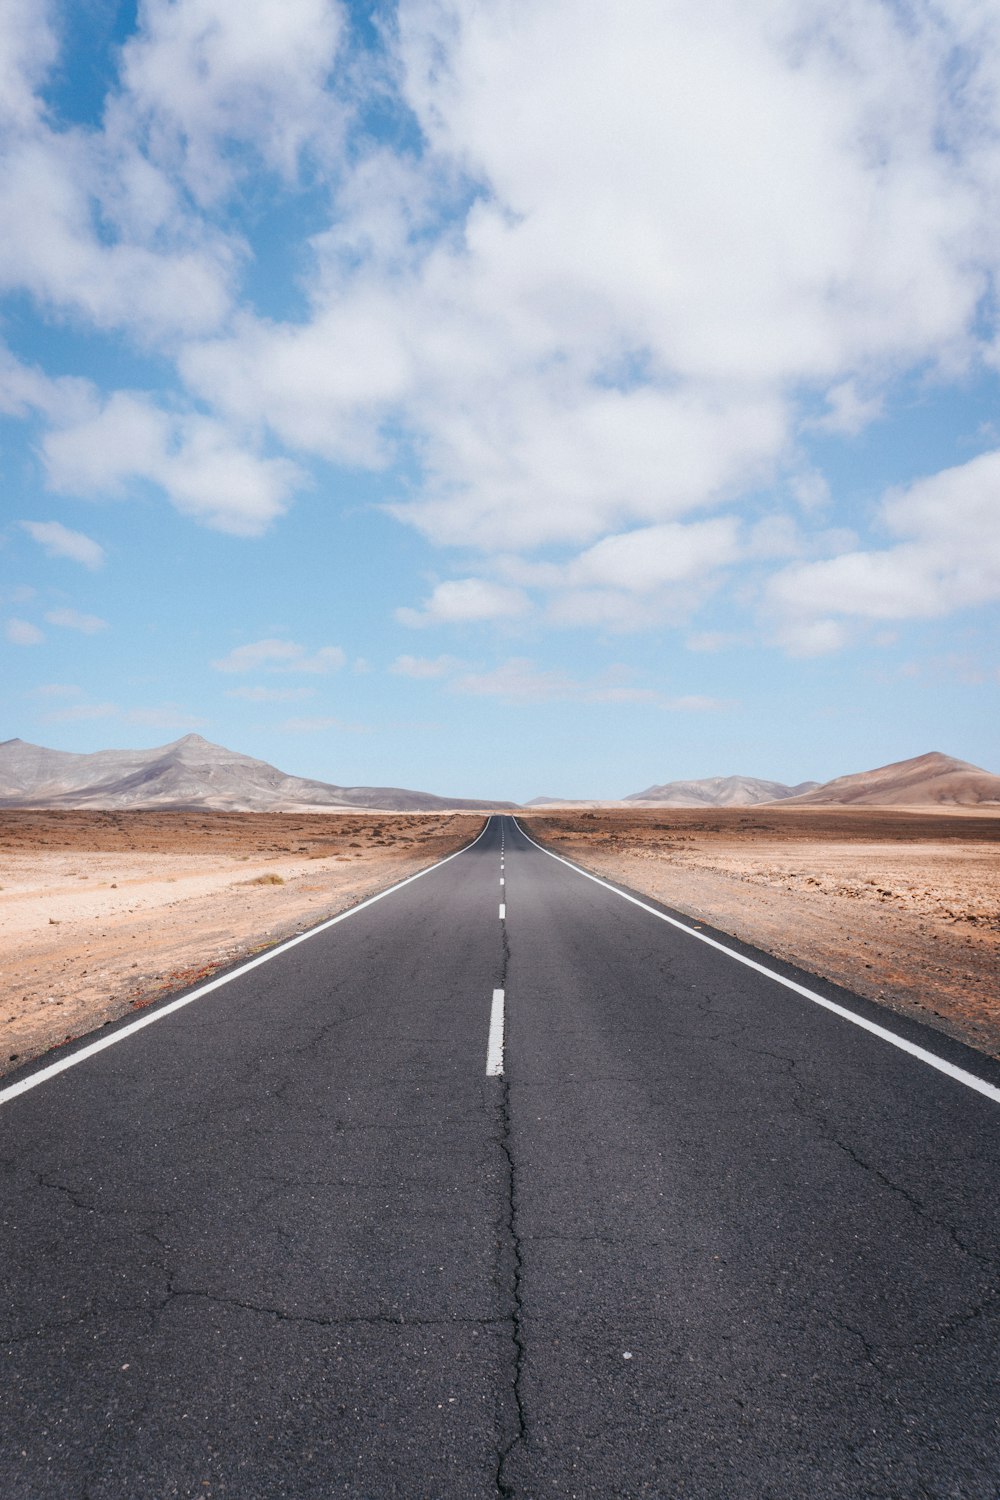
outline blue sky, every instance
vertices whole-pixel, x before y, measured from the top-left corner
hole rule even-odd
[[[0,14],[0,622],[3,677],[1,734],[71,750],[161,744],[191,730],[305,776],[469,795],[615,797],[670,778],[742,773],[783,780],[822,779],[938,748],[999,771],[1000,431],[1000,15],[973,0],[817,7],[809,0],[638,0],[626,7],[590,0],[408,0],[375,6],[318,0],[9,1]]]

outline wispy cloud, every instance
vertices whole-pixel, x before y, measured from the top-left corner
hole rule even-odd
[[[316,689],[307,687],[291,688],[270,688],[262,686],[246,686],[225,690],[225,697],[256,703],[303,701],[316,695]]]
[[[313,716],[291,717],[283,721],[278,727],[285,732],[295,734],[314,734],[334,729],[351,733],[368,733],[368,726],[347,721],[337,716],[325,715]]]
[[[566,701],[593,704],[645,704],[669,710],[687,712],[715,712],[731,706],[723,700],[695,695],[672,696],[635,682],[635,671],[624,665],[613,666],[589,679],[576,677],[563,671],[541,669],[529,658],[512,657],[490,671],[461,673],[452,679],[450,686],[456,693],[484,697],[495,697],[514,704]]]
[[[80,612],[71,608],[62,608],[46,612],[44,619],[49,623],[58,627],[70,629],[89,635],[96,634],[108,628],[108,622],[97,616]]]
[[[33,646],[42,643],[45,638],[44,634],[37,626],[32,623],[16,617],[12,617],[6,622],[5,629],[6,639],[13,644],[21,646]]]
[[[124,707],[114,702],[77,703],[50,711],[41,716],[41,721],[50,724],[107,720],[130,726],[184,732],[204,727],[206,721],[175,704],[165,704],[146,707]]]
[[[69,529],[57,521],[37,522],[24,520],[19,524],[43,549],[51,557],[71,559],[92,570],[100,569],[106,559],[105,551],[97,542],[83,533]]]
[[[79,685],[54,683],[46,683],[38,686],[31,690],[31,696],[46,699],[74,698],[82,695],[83,690]]]
[[[45,723],[71,723],[124,717],[120,706],[110,702],[102,703],[80,703],[47,712],[43,717]]]
[[[344,651],[338,646],[324,646],[313,652],[295,642],[278,638],[269,638],[237,647],[224,657],[212,662],[213,669],[221,672],[237,674],[254,672],[327,674],[341,669],[347,660]]]
[[[440,655],[434,658],[418,657],[404,654],[399,656],[390,666],[389,671],[394,674],[420,680],[436,679],[454,674],[462,668],[464,664],[459,658],[447,655]]]

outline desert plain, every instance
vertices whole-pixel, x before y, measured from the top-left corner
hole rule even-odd
[[[996,1058],[1000,1051],[1000,810],[806,806],[786,807],[773,803],[754,807],[563,810],[520,820],[535,839],[591,870],[896,1011],[914,1017]]]
[[[7,810],[0,813],[0,1074],[185,987],[365,899],[467,844],[484,824],[479,814],[352,814]],[[1000,1056],[1000,812],[768,806],[718,809],[571,808],[518,816],[537,840],[594,871],[897,1011],[917,1017],[991,1055]]]
[[[9,1072],[50,1049],[186,987],[359,902],[469,843],[484,824],[481,815],[224,813],[210,812],[6,810],[0,813],[0,1073]]]

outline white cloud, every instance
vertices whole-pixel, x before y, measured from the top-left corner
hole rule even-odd
[[[6,0],[0,11],[0,123],[25,130],[36,122],[39,112],[37,90],[44,81],[57,57],[57,42],[51,23],[52,5],[43,0]]]
[[[65,723],[95,721],[108,719],[119,721],[123,724],[163,730],[188,731],[203,727],[206,721],[190,714],[175,704],[170,704],[148,707],[125,708],[114,702],[107,701],[96,703],[82,703],[49,712],[43,716],[43,723]]]
[[[829,500],[824,477],[802,466],[799,433],[853,434],[880,415],[900,374],[952,375],[974,367],[1000,266],[1000,15],[974,0],[903,7],[863,0],[818,9],[812,0],[545,1],[516,8],[501,0],[401,0],[384,35],[388,59],[351,58],[345,6],[330,0],[144,0],[98,128],[60,127],[39,93],[58,55],[50,6],[11,0],[0,17],[0,287],[27,292],[40,306],[175,358],[184,385],[162,401],[123,391],[109,398],[0,360],[0,408],[43,413],[54,429],[41,444],[54,488],[95,495],[153,483],[185,514],[233,534],[258,535],[288,507],[302,470],[271,448],[377,469],[402,459],[418,472],[391,511],[435,543],[481,554],[461,565],[476,575],[438,585],[422,608],[398,611],[407,625],[515,618],[528,612],[527,586],[548,590],[550,620],[619,628],[686,619],[727,568],[765,551],[736,535],[739,497],[779,484],[810,518]],[[851,549],[782,570],[769,594],[772,609],[802,641],[833,641],[837,618],[935,614],[994,597],[989,563],[948,542],[934,558],[936,532],[918,518],[897,525],[885,505],[893,546]],[[297,250],[304,309],[292,322],[261,316],[235,297],[249,254],[235,197],[248,173],[326,194],[326,226]],[[416,121],[422,148],[395,147],[368,124],[369,106],[388,103]],[[578,554],[535,578],[500,575],[499,558],[555,546]]]
[[[964,607],[1000,600],[1000,450],[987,453],[887,494],[881,505],[882,526],[900,540],[882,549],[847,551],[820,561],[796,564],[774,575],[767,589],[767,607],[779,617],[778,636],[784,643],[814,643],[815,649],[834,649],[847,638],[842,619],[895,620],[939,617]]]
[[[321,715],[309,717],[294,717],[284,720],[278,727],[281,731],[298,734],[319,733],[332,729],[355,733],[366,733],[366,726],[347,722],[335,716]]]
[[[53,132],[40,123],[33,134],[0,141],[0,289],[27,292],[43,305],[72,312],[98,328],[125,327],[140,339],[172,340],[179,336],[205,335],[217,327],[229,307],[234,253],[216,236],[185,228],[179,206],[173,205],[175,247],[169,251],[141,241],[148,235],[123,233],[108,239],[109,214],[99,226],[94,210],[109,193],[109,180],[119,176],[113,148],[81,131]],[[161,243],[165,237],[162,226],[154,226],[147,238]],[[119,179],[114,190],[127,195],[127,185]],[[185,235],[194,235],[195,244],[184,244]]]
[[[226,697],[257,703],[266,702],[282,702],[301,701],[315,696],[316,690],[311,688],[295,688],[281,689],[258,686],[242,686],[225,691]]]
[[[87,635],[97,634],[108,627],[108,622],[97,616],[80,612],[71,608],[61,608],[45,613],[47,623],[63,628],[71,629]]]
[[[453,691],[471,696],[494,697],[515,704],[526,704],[555,701],[571,701],[594,704],[629,703],[648,704],[675,711],[713,711],[726,706],[720,700],[698,696],[671,697],[635,682],[635,672],[626,665],[615,665],[589,679],[580,679],[562,671],[541,669],[529,658],[512,657],[490,671],[464,673],[454,677],[450,685]]]
[[[196,414],[178,415],[162,411],[143,396],[116,391],[103,406],[75,424],[49,432],[42,445],[50,485],[69,493],[123,495],[136,480],[147,480],[162,488],[177,509],[218,530],[245,536],[260,535],[287,507],[293,490],[303,479],[301,472],[290,460],[261,457],[217,420]]]
[[[121,709],[111,701],[101,703],[80,703],[50,711],[43,716],[43,721],[47,723],[67,723],[93,721],[121,717]]]
[[[175,703],[156,706],[132,708],[120,710],[120,716],[126,723],[150,728],[177,731],[190,731],[204,727],[207,721],[203,718],[190,714]]]
[[[401,0],[395,49],[402,94],[426,137],[421,158],[372,144],[340,172],[330,229],[315,237],[308,315],[288,325],[243,313],[216,337],[186,343],[179,365],[192,390],[237,426],[266,426],[293,448],[349,463],[386,467],[404,441],[422,465],[422,483],[391,511],[439,545],[474,548],[489,558],[556,544],[582,549],[555,588],[554,617],[569,622],[640,624],[688,614],[720,568],[735,562],[735,499],[795,466],[798,427],[853,433],[880,415],[891,380],[917,366],[953,374],[974,356],[978,303],[1000,260],[1000,89],[989,71],[1000,48],[1000,22],[975,6],[907,11],[857,2],[818,14],[808,0],[610,5],[597,0],[554,0],[514,10],[499,0]],[[496,617],[524,610],[524,600],[489,606],[482,578],[439,585],[423,609],[399,611],[404,624]],[[703,548],[669,531],[694,512],[727,506]],[[807,469],[789,482],[806,514],[829,499],[823,476]],[[969,70],[962,92],[953,87],[955,55]]]
[[[736,632],[716,631],[704,631],[691,634],[685,642],[687,649],[695,652],[713,654],[736,646],[750,644],[749,638]]]
[[[81,696],[84,690],[78,685],[52,683],[38,685],[32,692],[32,696],[43,698],[71,698]]]
[[[27,646],[40,644],[45,638],[43,632],[36,626],[30,622],[17,618],[11,618],[6,622],[5,631],[6,639],[13,644]]]
[[[105,550],[94,540],[82,533],[69,529],[57,521],[35,522],[25,520],[20,523],[22,527],[43,549],[49,556],[69,558],[93,570],[100,568],[105,561]]]
[[[808,658],[831,654],[843,648],[851,640],[851,633],[842,621],[830,618],[811,619],[793,616],[784,620],[774,632],[773,641],[784,648],[791,657]]]
[[[419,680],[435,679],[451,675],[460,670],[463,664],[460,659],[447,655],[440,655],[434,658],[418,657],[404,654],[396,658],[389,668],[391,673]]]
[[[41,0],[11,0],[0,9],[0,288],[27,292],[45,307],[67,312],[98,328],[124,328],[141,342],[211,333],[228,310],[239,241],[193,214],[170,176],[139,149],[135,104],[112,91],[106,96],[102,128],[61,127],[40,92],[58,56],[57,6]]]
[[[341,109],[325,87],[344,25],[343,7],[327,0],[233,0],[146,0],[140,11],[141,31],[123,47],[123,79],[129,102],[148,129],[152,155],[174,167],[197,198],[206,203],[231,187],[239,168],[233,142],[251,145],[267,165],[291,179],[304,146],[313,140],[329,151],[329,135],[341,133]]]
[[[302,645],[285,639],[268,638],[235,648],[223,658],[213,661],[212,665],[216,670],[227,673],[246,673],[262,670],[267,672],[325,674],[339,670],[346,662],[345,652],[338,646],[325,646],[311,653]]]
[[[812,424],[822,430],[854,436],[884,414],[884,399],[881,393],[867,397],[861,394],[855,381],[849,379],[836,384],[827,391],[827,411]]]
[[[396,617],[403,624],[416,628],[428,625],[474,623],[503,618],[515,618],[528,612],[529,602],[523,591],[479,578],[472,577],[438,584],[421,609],[400,608],[395,611]]]
[[[760,549],[757,535],[742,536],[739,521],[731,515],[694,523],[664,523],[608,536],[564,563],[539,563],[510,559],[501,560],[501,571],[513,581],[549,591],[548,618],[561,625],[591,624],[616,629],[642,628],[659,621],[681,621],[691,614],[712,588],[725,568]]]
[[[805,512],[813,513],[823,510],[831,503],[831,492],[829,484],[824,475],[814,469],[805,468],[793,475],[790,484],[792,496]]]

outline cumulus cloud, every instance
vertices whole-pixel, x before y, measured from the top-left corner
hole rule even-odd
[[[794,564],[773,576],[767,589],[767,606],[779,617],[778,638],[802,651],[837,649],[847,638],[849,620],[884,621],[940,617],[958,609],[1000,599],[1000,530],[996,523],[1000,478],[1000,451],[993,451],[889,493],[881,504],[882,527],[899,540],[881,549],[853,549],[819,561]]]
[[[852,424],[864,409],[849,380],[852,366],[923,358],[964,339],[983,283],[968,261],[977,210],[971,185],[932,139],[946,102],[946,54],[936,25],[910,30],[873,6],[845,9],[823,26],[802,4],[752,8],[733,4],[619,7],[549,3],[515,17],[497,2],[476,7],[411,0],[398,13],[404,92],[431,145],[427,171],[480,185],[461,234],[414,246],[402,266],[380,267],[377,245],[346,285],[335,238],[311,323],[295,330],[248,322],[229,344],[189,355],[188,370],[206,391],[221,388],[241,413],[266,413],[275,397],[282,429],[300,436],[365,407],[387,411],[401,401],[424,440],[430,495],[402,511],[438,541],[485,545],[589,537],[626,520],[663,520],[763,472],[784,447],[791,417],[785,393],[793,382],[827,384],[831,413]],[[376,196],[407,194],[393,165],[369,161],[347,202],[363,220]],[[308,373],[324,370],[323,349],[345,353],[317,390]],[[410,215],[419,222],[421,199],[410,189]]]
[[[969,369],[995,335],[990,294],[1000,270],[1000,16],[981,4],[895,6],[862,0],[819,10],[811,0],[546,1],[516,8],[501,0],[400,0],[379,58],[354,56],[345,5],[329,0],[143,0],[98,128],[58,127],[40,101],[58,50],[49,7],[12,0],[0,18],[0,286],[174,360],[183,385],[163,401],[128,391],[100,398],[0,361],[0,407],[40,411],[53,428],[41,445],[53,487],[75,493],[116,493],[151,482],[187,515],[234,534],[258,535],[289,506],[305,458],[407,473],[390,511],[438,546],[460,548],[467,571],[397,617],[410,626],[516,618],[528,612],[527,588],[545,591],[551,621],[618,628],[684,620],[730,567],[769,555],[741,542],[735,518],[744,498],[791,489],[806,525],[829,501],[827,480],[803,459],[802,440],[851,437],[888,410],[895,381],[915,370],[946,378]],[[768,604],[799,641],[832,647],[847,616],[909,618],[992,597],[987,564],[929,557],[930,535],[911,489],[898,528],[888,500],[882,517],[895,541],[781,569]],[[239,290],[252,250],[235,226],[247,173],[324,203],[325,222],[298,251],[297,317],[263,316]],[[397,110],[411,125],[402,144],[370,126],[372,104]],[[499,560],[526,556],[548,576],[503,572]]]
[[[44,633],[32,623],[12,616],[6,623],[5,630],[6,639],[13,644],[24,646],[33,646],[41,643],[45,640]]]
[[[282,638],[268,638],[235,648],[224,657],[211,662],[214,669],[226,673],[246,673],[253,672],[325,674],[339,670],[345,664],[346,656],[341,647],[330,645],[311,652],[301,644]]]
[[[856,381],[849,379],[832,386],[827,393],[827,411],[813,423],[820,430],[854,436],[884,413],[884,398],[881,392],[867,398],[859,391]]]
[[[233,143],[250,146],[265,164],[288,178],[295,176],[301,151],[312,140],[328,151],[330,133],[341,134],[342,108],[325,88],[345,23],[343,7],[332,0],[283,0],[279,7],[270,0],[146,0],[140,11],[140,30],[123,48],[122,77],[128,103],[147,128],[152,156],[175,167],[190,190],[203,202],[209,202],[231,186],[241,165]]]
[[[45,618],[48,623],[61,628],[65,628],[89,635],[96,634],[108,628],[108,622],[102,618],[91,614],[83,613],[71,608],[60,608],[46,613]]]
[[[472,577],[439,583],[420,609],[403,607],[396,610],[396,618],[405,625],[416,628],[430,625],[475,623],[504,618],[515,618],[529,612],[529,601],[523,591],[480,578]]]
[[[94,571],[105,563],[105,551],[99,544],[83,533],[69,529],[57,521],[35,522],[25,520],[20,523],[22,527],[43,549],[48,556],[68,558]]]
[[[56,489],[69,493],[123,495],[137,479],[158,485],[178,510],[218,530],[246,536],[260,535],[287,507],[292,493],[304,476],[289,459],[263,457],[232,433],[223,422],[198,414],[181,415],[164,411],[142,395],[116,391],[104,404],[81,420],[47,433],[42,446],[49,482]]]

